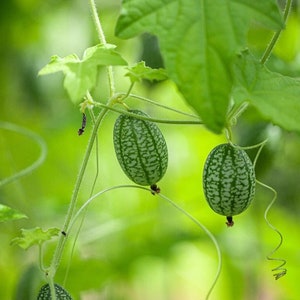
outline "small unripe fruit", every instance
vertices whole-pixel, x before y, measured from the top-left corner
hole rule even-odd
[[[72,298],[70,295],[64,288],[57,284],[54,284],[56,297],[57,300],[72,300]],[[45,284],[40,290],[38,295],[37,300],[51,300],[52,298],[49,284]]]
[[[211,151],[205,163],[203,174],[203,188],[206,199],[210,207],[217,213],[227,217],[227,225],[232,227],[233,223],[232,216],[242,213],[250,205],[255,193],[255,185],[256,181],[255,176],[254,167],[249,157],[245,151],[228,143],[219,145]]]
[[[142,120],[128,115],[122,114],[117,119],[115,123],[113,135],[114,146],[117,158],[125,174],[134,182],[139,185],[146,186],[146,185],[153,186],[163,177],[166,171],[168,163],[168,149],[164,138],[160,130],[156,124],[147,120]],[[148,117],[148,115],[138,110],[130,110],[129,112],[139,115]]]

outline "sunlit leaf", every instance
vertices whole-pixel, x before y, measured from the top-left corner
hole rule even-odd
[[[129,77],[132,83],[145,79],[151,81],[157,80],[158,81],[164,80],[168,78],[167,75],[166,70],[162,69],[163,68],[156,69],[146,66],[144,61],[141,61],[132,67],[128,67],[128,72],[124,75]]]
[[[49,240],[53,237],[58,235],[60,231],[58,228],[50,228],[44,232],[41,228],[37,227],[36,228],[28,229],[21,229],[21,236],[15,238],[11,241],[11,245],[17,245],[26,250],[32,246],[35,245],[40,245],[45,242]]]
[[[300,80],[269,71],[266,67],[262,65],[247,52],[244,52],[243,55],[238,56],[234,69],[235,83],[233,91],[233,97],[237,103],[246,101],[253,105],[260,113],[264,118],[285,129],[290,130],[300,131]]]
[[[52,56],[49,63],[39,71],[38,75],[45,75],[55,73],[60,71],[67,72],[68,70],[68,64],[80,62],[80,60],[77,56],[76,54],[72,54],[63,58],[59,57],[60,56],[54,55]]]
[[[24,214],[16,210],[15,210],[8,206],[1,204],[0,205],[0,222],[4,222],[16,220],[24,218],[26,218],[28,217]]]
[[[115,51],[115,46],[108,44],[106,45],[100,44],[85,50],[82,61],[74,54],[61,58],[58,56],[53,56],[48,64],[40,70],[39,75],[45,75],[61,71],[65,74],[64,86],[68,93],[72,102],[77,103],[85,96],[86,92],[92,89],[96,84],[97,75],[99,66],[122,65],[127,65],[126,61]]]
[[[276,30],[282,27],[282,17],[279,11],[276,0],[255,1],[251,0],[219,0],[209,1],[191,0],[187,1],[177,0],[123,0],[122,9],[116,28],[116,34],[122,38],[130,38],[145,32],[150,32],[158,37],[161,51],[166,69],[170,77],[176,84],[186,100],[198,113],[208,128],[218,133],[224,128],[232,84],[232,79],[230,71],[232,57],[247,45],[247,32],[251,22],[258,22],[269,28]]]

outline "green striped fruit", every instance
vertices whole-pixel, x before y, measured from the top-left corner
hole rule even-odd
[[[59,300],[72,300],[72,298],[70,295],[64,288],[57,284],[55,284],[55,289],[56,299]],[[51,295],[50,288],[49,284],[45,284],[40,290],[38,295],[37,300],[50,300],[52,299]]]
[[[228,221],[227,223],[228,227],[233,225],[232,216],[242,213],[250,204],[255,194],[255,176],[254,167],[249,157],[245,151],[228,143],[219,145],[211,151],[205,163],[203,174],[203,188],[206,199],[211,208],[218,214],[226,216]]]
[[[163,176],[166,171],[168,163],[168,149],[164,137],[156,124],[150,121],[138,119],[134,117],[123,114],[117,118],[114,127],[113,138],[116,155],[119,162],[125,174],[134,182],[139,185],[150,185],[154,191],[158,191],[156,184]],[[142,116],[149,117],[148,115],[138,110],[130,110],[129,112]]]

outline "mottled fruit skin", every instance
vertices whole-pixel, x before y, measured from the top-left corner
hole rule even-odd
[[[139,185],[145,186],[148,185],[150,186],[156,184],[164,175],[166,171],[168,163],[168,149],[164,138],[159,128],[155,123],[145,120],[138,119],[134,117],[123,114],[118,117],[115,123],[113,137],[114,146],[117,158],[125,174],[134,182]],[[148,115],[138,110],[130,110],[130,112],[139,115],[148,117]]]
[[[64,288],[57,284],[55,284],[55,289],[56,299],[61,300],[72,300],[72,298],[70,295]],[[40,290],[38,295],[37,300],[52,300],[53,297],[51,295],[50,288],[49,284],[45,284]]]
[[[216,213],[229,217],[227,225],[232,226],[233,225],[232,216],[242,213],[250,204],[255,194],[255,184],[256,182],[254,168],[250,159],[246,152],[227,143],[219,145],[211,151],[205,163],[203,175],[203,183],[204,193],[207,201],[210,206]]]

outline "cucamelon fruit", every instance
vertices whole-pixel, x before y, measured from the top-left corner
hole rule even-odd
[[[54,284],[56,297],[57,300],[72,300],[72,298],[68,292],[61,286],[57,284]],[[40,290],[38,295],[37,300],[51,300],[52,298],[49,284],[44,284],[46,285],[42,286]]]
[[[164,175],[166,171],[168,163],[168,149],[164,138],[160,130],[156,124],[150,121],[136,118],[122,113],[117,119],[114,126],[113,137],[115,152],[120,165],[126,175],[136,184],[144,186],[149,185],[154,192],[159,192],[159,188],[155,185]],[[147,114],[139,110],[129,110],[130,113],[142,116],[149,117]]]
[[[250,205],[255,193],[255,185],[256,181],[255,176],[254,167],[249,157],[245,151],[228,143],[219,145],[212,150],[208,156],[204,166],[203,177],[203,188],[206,199],[210,207],[217,213],[227,217],[227,225],[232,227],[234,223],[232,217],[233,216],[241,213]]]

